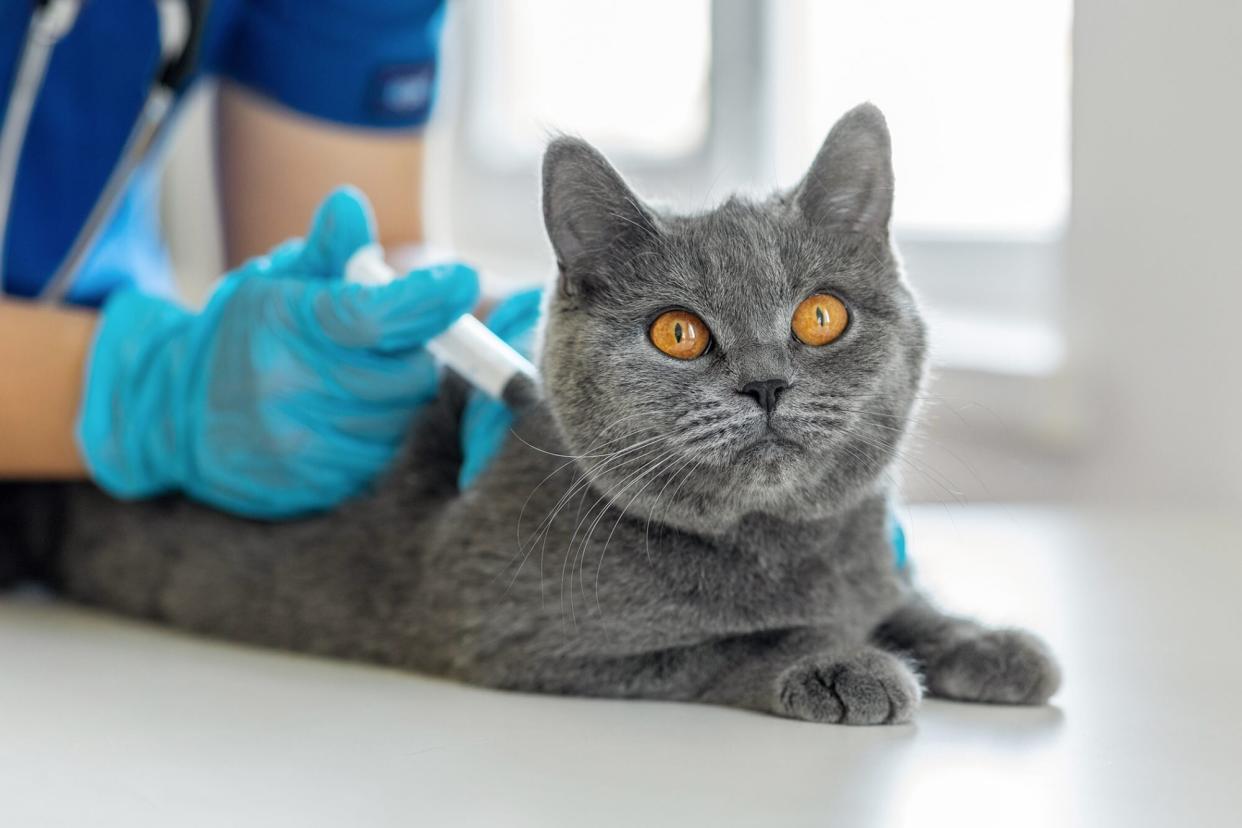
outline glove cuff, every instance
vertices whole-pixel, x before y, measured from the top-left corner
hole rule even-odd
[[[183,401],[169,372],[186,346],[182,335],[194,317],[190,312],[168,301],[127,288],[112,295],[103,308],[86,365],[83,395],[75,430],[78,447],[93,480],[113,496],[124,499],[146,498],[179,486],[178,460],[182,455],[176,409]]]

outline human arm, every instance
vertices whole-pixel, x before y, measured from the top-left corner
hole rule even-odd
[[[217,97],[217,134],[220,199],[227,261],[231,267],[268,249],[284,239],[301,233],[325,193],[346,182],[362,191],[374,207],[379,241],[387,248],[424,241],[421,198],[423,146],[421,132],[407,130],[390,131],[344,126],[298,114],[232,83],[222,82]]]
[[[349,284],[338,278],[347,257],[374,238],[366,205],[352,192],[341,190],[323,204],[307,240],[290,242],[228,274],[200,313],[129,288],[112,295],[100,314],[4,301],[0,311],[0,477],[72,478],[87,470],[91,479],[117,497],[135,499],[175,490],[232,512],[263,518],[285,517],[329,507],[363,489],[393,457],[417,409],[436,394],[436,369],[422,345],[473,305],[478,293],[474,273],[460,265],[416,272],[379,289]]]
[[[68,479],[84,477],[85,467],[74,440],[74,424],[81,398],[82,377],[98,315],[89,310],[64,307],[52,307],[6,298],[0,304],[0,479]]]
[[[337,126],[306,118],[267,103],[238,86],[225,83],[219,92],[220,185],[229,262],[232,266],[266,251],[285,239],[302,234],[325,193],[344,180],[355,183],[375,205],[380,240],[388,246],[422,241],[421,192],[422,137],[416,132],[393,133]],[[6,299],[0,303],[0,464],[0,478],[78,478],[86,472],[74,437],[74,422],[82,396],[82,381],[97,317],[94,311]]]

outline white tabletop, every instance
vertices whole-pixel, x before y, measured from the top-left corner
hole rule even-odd
[[[1242,680],[1239,652],[1242,525],[1226,518],[1089,516],[1051,509],[923,507],[908,517],[912,558],[944,604],[994,620],[1026,624],[1044,634],[1062,659],[1067,683],[1052,707],[1024,709],[927,702],[909,727],[852,728],[799,723],[741,711],[675,704],[567,699],[492,692],[414,675],[217,643],[20,595],[0,601],[0,825],[180,826],[641,825],[1154,825],[1237,825],[1242,818],[1242,725],[1236,712]]]

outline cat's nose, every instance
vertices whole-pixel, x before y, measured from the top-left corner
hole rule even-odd
[[[783,391],[789,387],[789,382],[781,378],[770,379],[748,382],[739,389],[740,393],[751,396],[769,415],[774,409]]]

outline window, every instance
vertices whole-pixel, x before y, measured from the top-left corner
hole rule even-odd
[[[794,181],[836,117],[862,100],[872,100],[884,110],[893,133],[898,190],[894,216],[898,231],[918,236],[1043,240],[1058,234],[1068,205],[1069,0],[1043,0],[1037,3],[997,3],[992,0],[870,0],[865,3],[799,1],[771,4],[775,20],[770,39],[778,70],[777,176]]]
[[[453,41],[446,50],[457,77],[447,90],[451,140],[441,140],[452,163],[440,174],[438,201],[452,200],[452,244],[478,261],[520,279],[543,278],[551,265],[537,204],[538,151],[552,131],[574,132],[598,144],[643,193],[680,206],[702,207],[734,189],[762,193],[797,181],[835,118],[863,99],[883,107],[893,130],[898,189],[893,226],[911,278],[934,315],[957,321],[935,325],[940,363],[1002,372],[1046,374],[1059,364],[1061,349],[1055,325],[1060,235],[1068,204],[1069,47],[1071,0],[1003,4],[981,0],[870,0],[866,2],[701,0],[580,3],[573,0],[465,0],[454,5]]]
[[[578,0],[525,0],[521,3],[479,0],[479,94],[470,107],[470,138],[477,154],[495,164],[535,164],[552,130],[583,135],[611,154],[656,160],[676,159],[696,150],[703,142],[707,128],[710,43],[710,5],[708,0],[633,0],[583,3]]]

